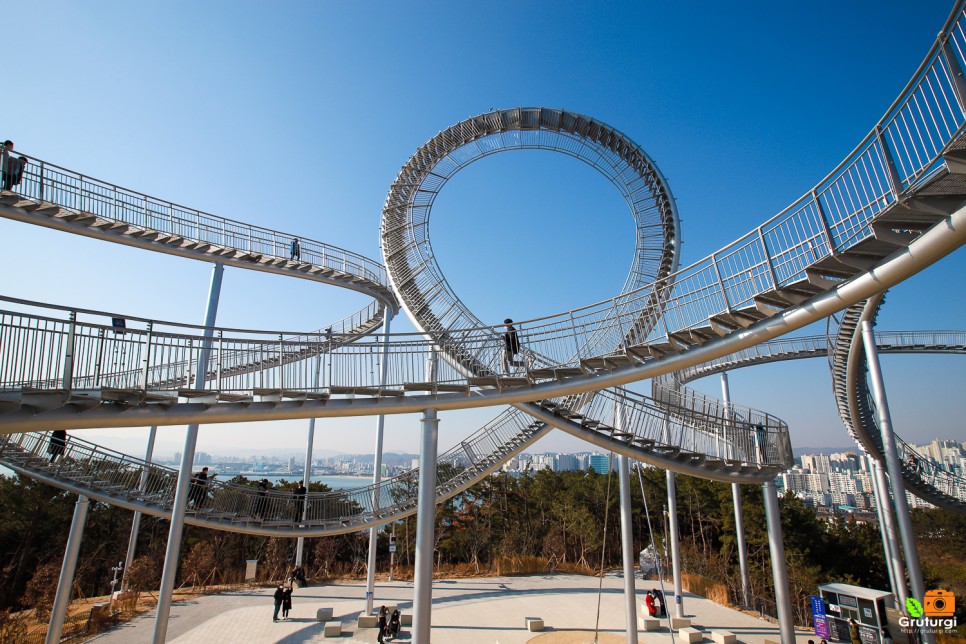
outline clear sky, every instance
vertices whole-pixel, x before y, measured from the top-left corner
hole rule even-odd
[[[440,129],[490,108],[543,105],[585,113],[624,132],[643,147],[667,176],[682,218],[684,267],[757,226],[806,192],[852,150],[896,97],[927,52],[952,7],[946,2],[490,2],[232,2],[5,2],[0,9],[7,32],[18,35],[5,58],[0,137],[14,140],[19,151],[97,178],[201,210],[340,246],[378,259],[380,211],[389,185],[407,158]],[[566,310],[617,294],[624,281],[634,245],[632,220],[612,186],[585,165],[551,153],[521,152],[486,158],[454,177],[437,200],[430,234],[441,265],[459,296],[486,322],[528,318]],[[200,324],[211,265],[0,220],[0,293],[26,299]],[[217,322],[222,326],[294,330],[317,329],[365,305],[360,295],[308,282],[228,268]],[[835,412],[824,359],[741,370],[730,378],[734,401],[771,412],[789,422],[795,447],[850,445]],[[962,357],[884,357],[884,367],[896,429],[906,440],[965,439]],[[962,250],[892,291],[880,316],[880,329],[962,329],[966,323],[963,282],[966,254]],[[223,454],[234,448],[300,448],[307,421],[203,427],[198,449]],[[372,451],[375,419],[319,421],[317,449]],[[441,416],[441,449],[450,446],[499,411],[448,412]],[[417,416],[387,418],[386,450],[417,452]],[[143,449],[145,430],[85,431],[86,436],[135,452]],[[556,431],[535,451],[590,449]],[[157,448],[162,455],[177,451],[183,432],[165,427]],[[717,378],[699,383],[699,388],[718,394]]]

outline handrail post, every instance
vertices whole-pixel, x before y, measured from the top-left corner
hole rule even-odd
[[[966,80],[961,67],[950,44],[949,38],[942,45],[941,52],[946,62],[953,81],[953,87],[961,110],[966,116]]]
[[[221,376],[222,368],[223,346],[223,330],[218,330],[218,345],[216,361],[216,390],[221,391]]]
[[[874,131],[880,152],[886,165],[885,170],[890,184],[890,188],[895,201],[899,203],[901,191],[901,181],[895,163],[894,158],[889,148],[886,144],[881,126],[877,124]]]
[[[145,338],[144,357],[142,361],[141,388],[146,394],[148,383],[148,375],[150,364],[150,354],[152,346],[153,332],[153,320],[147,324],[147,330]]]
[[[772,280],[773,287],[777,292],[778,288],[778,282],[772,259],[769,252],[763,233],[763,229],[760,225],[757,229],[759,241],[760,241]]]
[[[39,182],[39,199],[43,202],[45,194],[44,186],[45,168],[45,164],[42,159],[39,164],[40,165]]]
[[[101,371],[104,349],[105,330],[102,327],[98,332],[97,352],[95,360],[93,380],[92,386],[96,388],[100,386]]]
[[[725,288],[718,264],[716,253],[713,253],[711,257],[711,261],[715,271],[719,286],[721,290],[728,313],[731,314],[732,308],[726,288]]]
[[[284,379],[283,356],[283,335],[279,333],[278,352],[278,358],[279,376],[278,380],[279,386],[279,391],[284,390]]]
[[[69,395],[72,388],[73,370],[74,350],[76,327],[76,311],[71,311],[69,319],[70,323],[65,354],[62,383],[62,387]]]
[[[824,233],[829,249],[830,254],[834,256],[838,253],[833,238],[824,207],[823,207],[816,191],[813,188],[811,195],[822,224]]]

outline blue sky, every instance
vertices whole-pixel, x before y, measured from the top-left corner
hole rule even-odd
[[[642,146],[667,176],[682,218],[683,265],[699,260],[775,214],[809,189],[849,153],[891,103],[922,60],[951,9],[946,2],[674,3],[638,2],[409,2],[232,2],[7,2],[0,11],[8,28],[22,35],[23,52],[5,65],[1,135],[26,153],[113,183],[205,211],[331,243],[378,259],[380,211],[390,183],[409,156],[440,129],[489,109],[539,104],[585,113],[620,129]],[[436,203],[431,234],[442,267],[459,295],[486,322],[533,317],[577,307],[618,293],[634,249],[632,221],[615,190],[589,167],[550,153],[522,152],[487,158],[454,177]],[[201,322],[211,266],[0,220],[0,294],[41,301],[193,323]],[[233,327],[298,330],[318,328],[366,304],[359,295],[292,279],[227,269],[218,324]],[[795,446],[849,445],[834,410],[826,362],[814,360],[740,371],[732,375],[732,399],[788,420]],[[962,387],[966,364],[960,357],[885,357],[884,367],[898,434],[913,442],[939,436],[964,440]],[[961,286],[966,259],[961,251],[892,291],[879,321],[882,329],[958,329],[966,324]],[[276,424],[202,427],[199,449],[217,454],[233,447],[297,448],[304,439],[305,421]],[[319,421],[318,449],[372,450],[375,419]],[[440,446],[452,445],[495,411],[443,414]],[[386,449],[416,452],[417,417],[388,418]],[[91,432],[86,435],[140,451],[144,430]],[[584,450],[583,444],[555,433],[535,450]],[[167,429],[158,444],[162,454],[177,450],[181,432]],[[713,394],[720,390],[716,378],[699,385]]]

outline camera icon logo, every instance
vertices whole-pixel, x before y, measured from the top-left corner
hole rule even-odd
[[[923,601],[923,607],[925,615],[931,617],[953,617],[955,613],[955,595],[950,591],[938,589],[929,591],[925,593]]]

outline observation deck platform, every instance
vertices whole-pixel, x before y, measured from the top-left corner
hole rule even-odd
[[[593,641],[599,579],[588,576],[556,574],[507,577],[488,577],[435,580],[433,585],[432,644],[527,644],[578,644]],[[323,641],[323,623],[315,620],[318,607],[333,607],[333,619],[343,623],[341,642],[377,642],[377,629],[357,629],[357,620],[364,603],[365,581],[347,584],[317,585],[295,590],[289,620],[272,623],[272,587],[202,597],[173,605],[168,630],[168,644],[208,644],[219,641],[284,642],[288,643]],[[705,632],[723,629],[733,632],[741,643],[764,644],[766,639],[778,640],[778,625],[685,592],[684,607],[694,626]],[[623,580],[618,573],[610,573],[604,578],[600,612],[600,643],[625,642]],[[89,641],[99,644],[150,643],[154,625],[153,612]],[[412,613],[413,583],[396,581],[377,584],[375,606],[397,604],[402,613]],[[667,643],[667,629],[639,634],[640,644]],[[542,633],[531,633],[523,626],[525,617],[537,615],[543,618],[547,629]],[[657,586],[657,582],[636,580],[639,605],[646,590]],[[411,627],[404,626],[395,642],[411,642]],[[799,630],[796,643],[804,644],[815,635]]]

